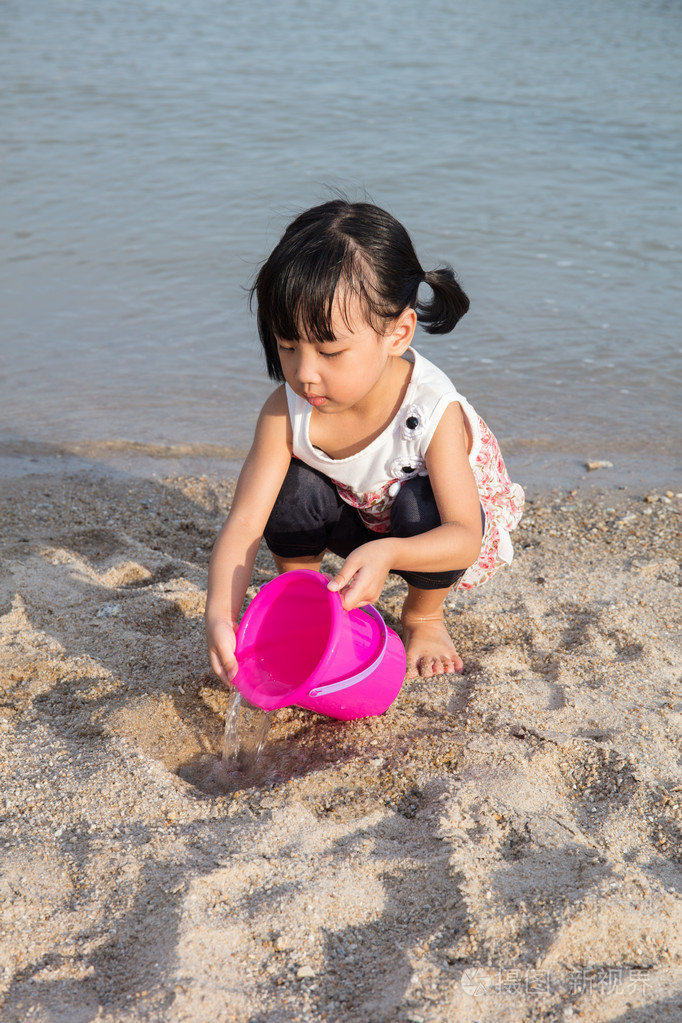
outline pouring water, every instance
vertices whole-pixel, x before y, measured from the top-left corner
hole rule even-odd
[[[231,694],[226,714],[222,751],[222,762],[226,767],[247,773],[255,767],[268,737],[272,714],[252,705],[235,689]]]

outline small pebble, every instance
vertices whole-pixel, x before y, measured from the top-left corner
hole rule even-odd
[[[109,603],[102,606],[97,613],[97,617],[101,618],[118,616],[122,612],[123,608],[121,604],[115,603]]]
[[[297,974],[297,979],[310,979],[316,976],[315,972],[309,965],[304,965],[298,969]]]

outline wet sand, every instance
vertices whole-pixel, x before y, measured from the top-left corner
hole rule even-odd
[[[383,717],[343,724],[296,709],[277,712],[263,756],[252,776],[234,776],[225,789],[216,768],[229,694],[209,673],[202,621],[208,556],[230,501],[232,483],[179,475],[150,479],[92,471],[19,476],[2,484],[2,560],[0,564],[1,978],[2,1020],[287,1023],[324,1020],[360,1023],[551,1020],[670,1021],[682,1019],[682,930],[680,544],[681,499],[672,481],[646,493],[608,488],[608,472],[594,472],[578,489],[531,494],[512,567],[480,590],[451,597],[447,622],[466,664],[465,674],[406,682],[395,703]],[[404,584],[388,583],[378,609],[396,630]],[[261,553],[250,594],[274,574],[270,557]]]

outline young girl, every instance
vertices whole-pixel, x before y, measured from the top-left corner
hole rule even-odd
[[[407,232],[390,214],[371,204],[335,200],[306,211],[292,222],[257,276],[251,295],[257,302],[258,327],[270,377],[282,383],[263,405],[251,447],[238,481],[231,512],[216,541],[209,570],[206,626],[212,668],[226,684],[236,675],[235,630],[260,541],[264,537],[280,572],[303,567],[317,570],[327,549],[346,559],[327,587],[340,593],[346,610],[377,601],[389,572],[400,574],[408,586],[402,613],[402,634],[407,654],[407,678],[462,670],[463,666],[445,626],[443,605],[450,588],[475,586],[513,558],[509,533],[521,518],[523,491],[509,480],[494,436],[446,376],[411,347],[417,321],[430,333],[449,333],[470,306],[450,267],[424,273]],[[424,283],[432,289],[431,302],[419,302],[418,290]]]

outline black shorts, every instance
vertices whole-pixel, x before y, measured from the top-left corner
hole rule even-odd
[[[376,533],[364,524],[358,511],[342,500],[334,484],[325,475],[293,458],[264,533],[265,542],[273,554],[285,559],[307,556],[316,557],[328,550],[344,559],[359,546],[385,536],[406,537],[418,535],[438,527],[441,521],[428,476],[418,476],[404,481],[391,508],[389,533]],[[420,589],[440,589],[453,586],[462,576],[466,569],[434,573],[395,570],[407,583]],[[481,510],[483,525],[486,518]]]

